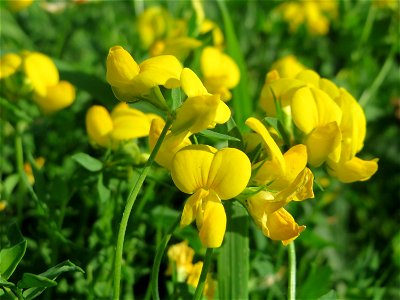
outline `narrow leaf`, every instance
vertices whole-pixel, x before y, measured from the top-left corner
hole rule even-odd
[[[204,130],[198,134],[210,138],[214,138],[223,140],[234,141],[240,141],[240,139],[233,137],[232,136],[220,133],[209,130]]]
[[[18,282],[17,286],[22,289],[25,288],[32,288],[36,287],[41,288],[45,288],[55,286],[58,284],[54,281],[43,276],[37,275],[30,273],[24,273],[21,280]]]
[[[100,171],[101,170],[103,166],[102,162],[96,159],[85,153],[78,153],[72,156],[72,157],[76,162],[89,171],[94,172]]]

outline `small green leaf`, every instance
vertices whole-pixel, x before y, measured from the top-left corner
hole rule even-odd
[[[1,276],[0,277],[0,287],[12,287],[16,286],[13,284],[15,283],[9,282],[6,280]]]
[[[337,295],[335,291],[336,290],[330,290],[329,292],[318,298],[318,300],[335,300],[337,299]]]
[[[72,158],[79,164],[89,171],[94,172],[100,171],[101,170],[103,166],[102,162],[96,159],[85,153],[78,153],[72,156]]]
[[[232,136],[220,133],[209,130],[204,130],[199,133],[199,134],[206,137],[210,138],[214,138],[223,140],[234,141],[240,141],[240,139],[233,137]]]
[[[57,282],[46,277],[40,275],[36,275],[31,273],[24,273],[21,280],[18,282],[17,286],[22,289],[25,288],[33,288],[37,287],[38,288],[45,288],[55,286],[57,285]]]
[[[74,272],[76,271],[84,273],[84,271],[79,267],[74,264],[68,260],[65,261],[57,265],[38,275],[38,276],[47,278],[51,280],[52,281],[56,279],[59,275],[65,272]],[[47,287],[32,287],[24,291],[23,296],[26,299],[32,299],[40,295],[46,288]]]

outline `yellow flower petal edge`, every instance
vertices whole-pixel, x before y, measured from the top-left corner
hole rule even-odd
[[[105,107],[97,105],[90,107],[86,115],[86,129],[90,140],[96,144],[105,147],[110,147],[111,141],[109,135],[113,129],[113,124],[109,113]]]
[[[358,181],[365,181],[371,178],[371,176],[375,174],[378,169],[378,159],[374,159],[367,161],[361,159],[357,157],[353,157],[351,160],[344,162],[336,163],[332,161],[328,161],[328,173],[332,176],[337,178],[341,181],[345,183],[350,183]]]
[[[119,46],[114,46],[110,48],[107,59],[107,65],[106,78],[109,84],[116,87],[126,87],[139,73],[140,69],[138,65],[131,55],[123,47]]]
[[[0,79],[8,77],[15,73],[21,65],[22,64],[22,60],[20,56],[16,54],[12,53],[8,53],[6,54],[1,56],[0,59]]]

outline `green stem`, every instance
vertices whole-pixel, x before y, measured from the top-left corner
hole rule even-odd
[[[20,119],[27,122],[32,123],[33,121],[33,119],[22,110],[15,105],[9,101],[1,97],[0,98],[0,107],[3,107],[10,111],[16,116]]]
[[[172,225],[168,231],[157,248],[157,250],[152,269],[151,278],[151,290],[152,292],[153,300],[158,300],[160,299],[158,289],[158,283],[159,271],[162,258],[166,247],[175,229],[178,225],[180,221],[181,217],[180,215],[179,217]]]
[[[288,300],[295,300],[296,298],[296,259],[295,244],[293,240],[288,246],[289,267],[288,289]]]
[[[117,240],[116,251],[114,263],[114,276],[113,299],[119,299],[120,293],[120,286],[121,272],[123,249],[124,240],[127,226],[130,215],[134,204],[138,194],[148,173],[158,151],[166,135],[169,128],[172,123],[172,118],[168,117],[166,121],[165,125],[159,138],[153,150],[140,175],[135,184],[131,190],[129,195],[127,201],[123,214],[120,225]]]
[[[202,293],[204,288],[207,275],[209,267],[211,262],[213,250],[213,248],[207,248],[204,262],[200,276],[198,284],[195,291],[194,298],[192,299],[197,300],[201,299]]]

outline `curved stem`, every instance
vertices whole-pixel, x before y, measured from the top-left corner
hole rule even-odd
[[[179,218],[174,222],[170,228],[167,233],[167,235],[165,235],[157,249],[156,255],[154,261],[152,269],[151,278],[151,288],[153,300],[158,300],[160,299],[158,289],[158,283],[159,271],[162,258],[166,247],[172,235],[172,234],[180,222],[181,216],[179,216]]]
[[[113,295],[113,299],[119,299],[120,293],[120,288],[121,270],[123,250],[124,239],[129,218],[134,204],[138,194],[148,173],[158,151],[166,135],[169,128],[172,123],[172,118],[168,117],[164,127],[160,136],[153,150],[140,175],[135,184],[131,190],[127,200],[119,228],[117,240],[116,250],[114,264],[114,278]]]
[[[296,298],[296,258],[295,245],[293,240],[288,246],[289,265],[289,269],[288,290],[288,299],[291,300],[295,300]]]
[[[210,263],[212,258],[213,248],[207,248],[205,259],[202,269],[198,284],[195,291],[194,298],[192,299],[197,300],[201,299],[202,293],[204,288],[207,275]]]

